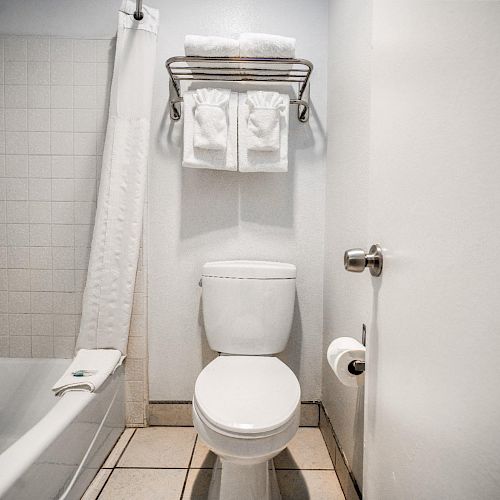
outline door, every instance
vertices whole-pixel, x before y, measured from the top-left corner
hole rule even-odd
[[[372,316],[368,331],[363,491],[367,500],[450,499],[488,499],[500,497],[500,260],[498,256],[500,245],[500,1],[425,2],[373,0],[373,35],[369,229],[371,242],[383,245],[385,256],[382,278],[372,278]]]

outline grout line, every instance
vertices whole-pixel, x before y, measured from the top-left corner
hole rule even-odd
[[[187,479],[189,475],[189,471],[191,470],[191,466],[193,459],[196,446],[198,439],[198,435],[196,435],[195,438],[190,458],[188,465],[187,471],[185,476],[183,486],[181,491],[180,500],[182,500],[186,486],[187,482]]]

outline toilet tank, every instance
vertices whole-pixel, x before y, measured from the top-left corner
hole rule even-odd
[[[228,354],[251,355],[266,355],[278,353],[284,350],[289,337],[293,318],[295,297],[296,267],[291,264],[273,262],[240,260],[232,261],[209,262],[203,266],[202,277],[202,303],[205,328],[208,342],[212,350]]]

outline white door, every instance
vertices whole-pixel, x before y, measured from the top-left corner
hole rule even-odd
[[[370,180],[370,241],[384,246],[385,264],[382,278],[372,278],[372,320],[369,326],[365,409],[364,496],[367,500],[480,499],[500,498],[500,1],[401,1],[373,0],[373,54]]]

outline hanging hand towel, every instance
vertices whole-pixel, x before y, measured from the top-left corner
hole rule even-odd
[[[279,93],[275,92],[255,91],[247,91],[247,103],[249,107],[248,128],[248,149],[259,151],[277,151],[280,147],[280,115],[284,108],[284,103]]]
[[[183,141],[184,145],[183,158],[183,166],[190,168],[198,168],[237,171],[237,138],[238,94],[231,92],[229,98],[227,106],[227,134],[226,147],[223,149],[208,149],[195,146],[195,115],[197,107],[197,103],[195,97],[196,91],[189,91],[184,94],[184,136]],[[201,139],[197,139],[197,143],[201,144]]]
[[[239,41],[234,39],[222,37],[212,36],[186,35],[184,44],[186,56],[215,57],[239,57]]]
[[[275,150],[259,150],[251,149],[250,145],[255,146],[256,142],[255,134],[249,130],[250,107],[247,101],[247,94],[239,94],[239,101],[238,126],[238,148],[239,170],[242,172],[286,172],[288,169],[288,144],[289,122],[289,95],[279,94],[281,102],[279,116],[279,148]]]
[[[295,58],[295,49],[296,39],[277,35],[258,33],[242,33],[239,38],[240,54],[241,57],[279,58]]]
[[[228,105],[231,92],[227,89],[217,89],[204,88],[195,91],[193,97],[195,102],[194,121],[194,147],[197,148],[213,150],[225,150],[227,146],[228,124]]]
[[[121,352],[114,349],[80,349],[72,362],[60,379],[55,384],[52,388],[56,395],[60,395],[69,390],[83,390],[91,392],[98,390],[108,377],[121,363],[123,359]]]

